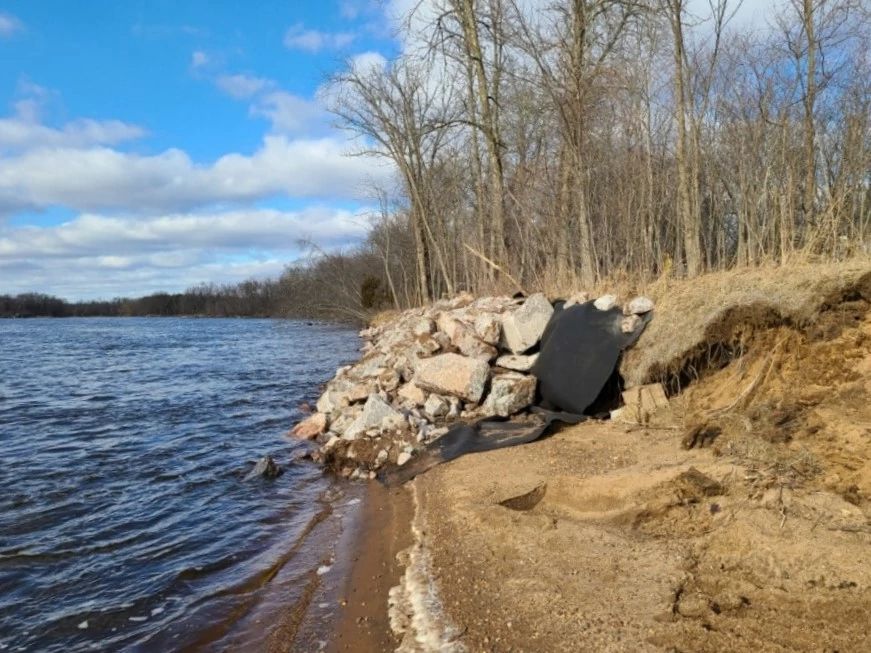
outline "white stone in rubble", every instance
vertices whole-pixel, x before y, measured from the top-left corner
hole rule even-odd
[[[553,308],[543,293],[537,293],[530,296],[520,308],[511,313],[502,316],[502,334],[505,346],[513,353],[518,354],[523,353],[537,344],[553,312]]]
[[[431,394],[425,403],[423,408],[426,414],[431,418],[438,418],[446,416],[450,409],[450,405],[447,399],[436,394]]]
[[[379,394],[371,394],[367,400],[360,415],[346,431],[343,436],[347,439],[353,439],[370,429],[381,429],[400,428],[405,422],[403,415],[390,406]]]
[[[407,452],[403,452],[398,455],[397,460],[397,466],[401,466],[407,463],[411,459],[412,455]]]
[[[617,306],[617,296],[610,294],[606,294],[596,299],[594,303],[595,308],[601,311],[608,311]]]
[[[412,328],[412,333],[416,336],[428,335],[433,332],[435,326],[432,320],[428,318],[422,318],[417,320]]]
[[[495,364],[496,366],[520,372],[528,372],[537,360],[538,353],[530,355],[503,355],[496,359]]]
[[[653,301],[646,297],[641,296],[633,298],[626,307],[626,311],[628,314],[641,315],[645,314],[653,310],[654,306]]]
[[[536,385],[536,381],[534,377],[512,372],[494,377],[491,383],[491,390],[482,407],[482,412],[491,415],[510,416],[526,408],[534,401]]]
[[[451,353],[437,355],[428,359],[420,359],[416,365],[414,383],[423,390],[459,397],[477,403],[481,399],[489,373],[489,365],[484,361],[474,359]]]

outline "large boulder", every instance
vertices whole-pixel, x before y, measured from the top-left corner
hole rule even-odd
[[[378,394],[371,394],[364,405],[362,412],[343,434],[344,439],[355,439],[368,430],[376,428],[381,430],[396,429],[403,427],[405,420],[402,414],[396,410]]]
[[[452,353],[438,355],[428,359],[422,359],[417,362],[414,381],[419,388],[429,391],[458,397],[477,404],[482,397],[489,373],[489,366],[487,362]]]
[[[542,335],[553,312],[553,307],[542,293],[537,293],[530,296],[519,309],[502,317],[502,335],[505,346],[513,353],[520,354],[525,352],[537,344]]]
[[[527,407],[533,402],[535,397],[536,381],[534,377],[512,372],[493,377],[491,385],[491,389],[481,410],[489,415],[509,416],[519,412]]]

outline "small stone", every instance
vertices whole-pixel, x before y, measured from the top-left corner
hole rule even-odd
[[[504,355],[496,359],[495,365],[503,368],[521,372],[526,372],[530,370],[538,358],[538,353],[531,355]]]
[[[638,296],[631,300],[625,309],[627,314],[642,315],[652,311],[654,307],[653,301],[646,297],[642,296]]]
[[[505,345],[512,353],[519,354],[526,351],[538,343],[553,312],[553,308],[543,293],[537,293],[530,296],[519,309],[502,317],[502,335]]]
[[[409,452],[403,452],[398,455],[397,460],[397,465],[402,466],[410,460],[412,456]]]
[[[423,390],[459,397],[477,403],[483,394],[487,379],[489,375],[489,365],[484,361],[474,359],[451,353],[437,355],[428,359],[422,359],[417,362],[414,383]]]
[[[376,457],[375,464],[379,466],[383,465],[388,459],[388,454],[387,450],[383,449],[378,452]]]
[[[532,403],[535,397],[536,381],[534,377],[512,372],[493,377],[490,392],[482,408],[483,412],[487,414],[507,417],[521,411]]]
[[[617,306],[617,297],[612,294],[606,294],[596,299],[594,303],[595,308],[601,311],[607,311],[612,309]]]
[[[327,415],[323,413],[315,413],[295,426],[290,433],[295,437],[302,439],[311,440],[324,433],[327,427]]]
[[[433,419],[443,417],[447,415],[450,409],[450,404],[445,398],[435,394],[431,394],[425,403],[423,409],[428,416]]]
[[[279,465],[273,460],[271,456],[267,455],[259,460],[251,471],[245,476],[244,480],[250,480],[259,477],[270,479],[278,477],[283,471]]]
[[[77,625],[77,628],[81,630],[87,629],[89,626],[88,620],[84,620]]]

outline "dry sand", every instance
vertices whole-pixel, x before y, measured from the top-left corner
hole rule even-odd
[[[834,303],[812,283],[813,272],[796,282],[823,310],[804,319],[758,319],[754,308],[743,326],[735,321],[720,342],[699,349],[708,359],[668,350],[669,365],[683,359],[690,367],[670,371],[682,385],[668,408],[643,427],[594,421],[561,430],[550,438],[528,445],[464,457],[431,470],[413,482],[415,536],[426,559],[433,604],[444,613],[441,651],[867,651],[871,649],[871,322],[867,293],[846,292]],[[400,643],[385,631],[386,585],[396,582],[395,554],[410,543],[408,493],[398,493],[404,503],[394,510],[373,497],[385,521],[372,517],[349,599],[367,605],[349,609],[342,650],[385,651]],[[402,651],[435,650],[431,631],[425,646],[406,635]],[[677,316],[659,313],[661,323]]]

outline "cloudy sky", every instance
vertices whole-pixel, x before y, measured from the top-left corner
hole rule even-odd
[[[388,181],[391,170],[368,159],[346,156],[355,146],[334,127],[316,97],[328,74],[351,57],[370,61],[394,55],[396,48],[383,5],[373,0],[334,0],[326,2],[263,0],[241,4],[233,0],[92,0],[72,3],[65,0],[5,0],[0,6],[0,294],[37,290],[73,299],[137,295],[159,290],[177,291],[202,281],[222,282],[273,276],[302,255],[300,241],[312,241],[325,248],[343,247],[359,240],[366,229],[372,182]]]
[[[391,169],[370,159],[347,156],[356,146],[334,127],[317,98],[327,76],[348,61],[382,63],[410,44],[408,35],[396,41],[395,18],[413,6],[430,4],[432,0],[260,0],[244,3],[233,0],[4,0],[0,5],[0,294],[37,291],[75,299],[139,295],[159,290],[179,291],[202,281],[223,282],[273,276],[303,255],[300,242],[312,242],[328,250],[357,243],[366,231],[373,183],[390,183]],[[738,18],[759,24],[772,5],[769,0],[745,0]],[[552,0],[523,0],[533,12]],[[692,0],[703,11],[707,0]]]

